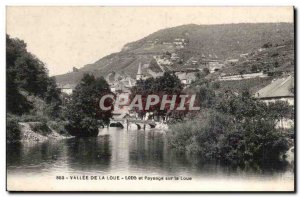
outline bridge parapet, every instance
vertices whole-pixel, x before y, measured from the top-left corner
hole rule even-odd
[[[129,119],[113,119],[112,118],[111,123],[121,123],[123,126],[123,124],[127,124],[127,128],[128,130],[128,126],[130,123],[135,124],[138,126],[138,129],[144,128],[145,130],[145,125],[150,125],[151,128],[156,128],[154,127],[158,124],[155,121],[151,120],[145,120]]]

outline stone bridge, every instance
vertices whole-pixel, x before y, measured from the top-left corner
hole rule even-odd
[[[110,122],[109,127],[117,127],[126,128],[128,131],[128,128],[130,124],[134,124],[137,125],[138,130],[142,129],[145,130],[147,124],[148,125],[152,128],[155,128],[156,124],[156,122],[152,120],[146,120],[130,119],[111,119]]]

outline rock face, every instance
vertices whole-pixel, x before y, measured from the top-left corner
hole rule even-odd
[[[162,70],[174,70],[184,68],[190,68],[199,67],[198,63],[204,59],[218,59],[222,61],[230,59],[240,59],[250,52],[258,49],[266,45],[266,43],[271,43],[272,45],[281,46],[285,43],[294,40],[294,28],[292,23],[266,23],[262,24],[236,24],[214,25],[185,25],[161,30],[151,34],[144,38],[134,42],[126,44],[120,52],[111,54],[102,58],[94,63],[86,65],[74,72],[56,76],[56,79],[59,84],[77,84],[85,73],[91,73],[97,77],[102,76],[106,76],[113,71],[123,75],[128,75],[133,78],[136,78],[139,64],[146,65],[145,74],[149,73],[149,69],[154,72],[158,72]]]
[[[20,127],[20,132],[21,130],[20,137],[21,141],[44,141],[50,139],[63,139],[67,137],[61,135],[55,131],[51,130],[52,131],[45,135],[43,135],[34,131],[32,128],[33,125],[40,124],[39,122],[21,122],[19,123]]]

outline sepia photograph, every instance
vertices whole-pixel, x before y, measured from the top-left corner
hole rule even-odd
[[[121,7],[99,6],[6,6],[6,181],[6,190],[12,192],[58,191],[89,192],[296,192],[295,140],[295,84],[296,80],[295,47],[295,8],[291,6],[256,7],[146,6]]]

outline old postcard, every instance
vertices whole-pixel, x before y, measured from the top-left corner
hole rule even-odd
[[[294,7],[147,7],[53,6],[6,6],[6,107],[7,191],[139,191],[146,192],[157,191],[174,192],[178,191],[209,192],[227,191],[231,192],[276,191],[295,192],[294,146],[295,120],[294,100],[295,96]]]

